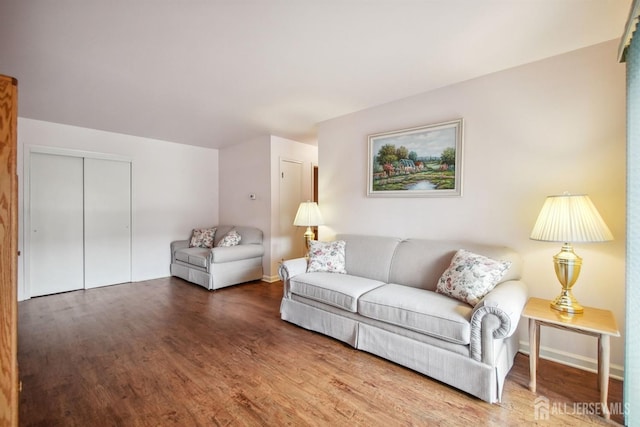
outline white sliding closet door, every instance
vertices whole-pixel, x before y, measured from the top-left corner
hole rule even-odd
[[[84,195],[85,259],[85,288],[90,288],[127,282],[131,281],[131,163],[120,161],[89,158],[85,158],[84,179]]]
[[[71,157],[38,153],[32,153],[30,159],[30,261],[29,266],[30,296],[38,296],[79,289],[83,289],[83,159],[79,157]]]

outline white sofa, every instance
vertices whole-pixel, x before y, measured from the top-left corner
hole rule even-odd
[[[304,328],[319,332],[345,342],[354,347],[374,354],[412,369],[492,403],[500,401],[505,378],[512,366],[517,349],[516,330],[527,296],[526,285],[520,280],[522,263],[518,254],[506,247],[454,241],[436,241],[360,235],[339,235],[335,238],[346,242],[346,274],[323,272],[307,272],[307,259],[301,258],[283,262],[279,271],[285,289],[281,305],[281,318]],[[497,285],[475,307],[435,291],[438,280],[449,265],[453,256],[460,248],[495,259],[510,261],[511,265]]]
[[[189,247],[189,240],[174,241],[170,244],[171,256],[170,271],[172,275],[212,290],[263,278],[262,260],[264,252],[262,231],[254,227],[242,226],[220,225],[216,227],[214,240],[215,244],[213,248]],[[218,243],[230,231],[235,229],[241,237],[240,243],[236,246],[228,247],[217,247]]]

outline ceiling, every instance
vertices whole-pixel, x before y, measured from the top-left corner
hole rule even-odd
[[[24,117],[194,145],[219,148],[260,136],[274,135],[314,144],[319,122],[465,80],[621,37],[632,0],[154,0],[0,0],[0,72],[19,79],[19,116]]]

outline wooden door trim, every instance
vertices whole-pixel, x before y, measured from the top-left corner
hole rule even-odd
[[[17,344],[17,290],[18,206],[17,150],[17,82],[15,78],[0,75],[0,146],[0,223],[0,426],[18,426],[18,391]]]

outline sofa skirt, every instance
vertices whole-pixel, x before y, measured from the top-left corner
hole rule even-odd
[[[170,266],[170,272],[172,276],[178,277],[201,286],[209,290],[213,290],[241,283],[262,279],[263,274],[262,261],[262,257],[253,258],[221,263],[215,263],[210,266],[211,274],[204,269],[186,264],[180,261],[173,262]]]
[[[189,282],[194,283],[203,287],[210,290],[210,279],[209,274],[205,271],[201,271],[191,267],[176,263],[172,263],[170,266],[170,272],[172,276],[178,277],[183,279]]]
[[[469,358],[395,334],[383,330],[366,324],[361,324],[359,328],[358,341],[358,349],[371,353],[404,366],[478,397],[490,403],[498,402],[497,372],[495,368]]]
[[[344,342],[354,347],[357,347],[358,328],[358,321],[341,316],[289,299],[283,299],[281,305],[281,318],[289,322],[309,330],[316,331]]]
[[[504,381],[513,364],[517,348],[516,337],[497,341],[494,348],[495,364],[489,365],[475,360],[468,356],[454,352],[383,329],[356,319],[342,316],[285,297],[281,304],[281,318],[306,329],[318,332],[344,342],[360,350],[365,351],[399,364],[454,387],[490,403],[500,402]]]
[[[211,265],[211,284],[210,289],[214,290],[225,287],[241,283],[262,279],[263,275],[262,261],[262,257],[246,259],[221,263],[215,263]]]

